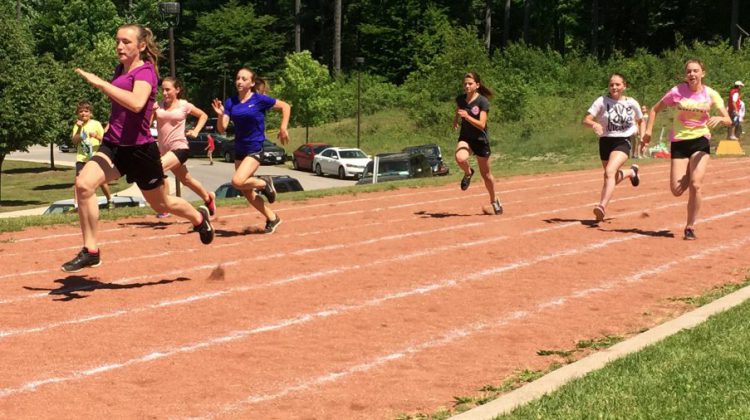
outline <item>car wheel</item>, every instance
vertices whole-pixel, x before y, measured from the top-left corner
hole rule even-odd
[[[315,170],[316,175],[321,176],[323,176],[323,171],[322,173],[321,165],[316,163]]]
[[[224,158],[225,162],[229,162],[229,163],[233,162],[232,156],[231,156],[230,152],[226,152],[224,155]]]
[[[292,160],[293,166],[293,168],[296,170],[300,170],[299,166],[296,159],[294,159]]]
[[[344,169],[343,166],[340,166],[338,170],[338,174],[339,178],[343,180],[344,179],[346,178],[346,174]]]

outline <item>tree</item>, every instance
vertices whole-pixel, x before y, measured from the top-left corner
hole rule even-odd
[[[341,33],[342,5],[342,0],[335,0],[334,19],[334,39],[333,52],[334,50],[333,59],[334,75],[339,76],[341,72]]]
[[[225,65],[231,76],[241,67],[248,67],[260,75],[272,74],[281,62],[285,37],[269,29],[276,19],[271,16],[256,16],[253,5],[239,5],[236,0],[233,0],[218,9],[198,17],[196,28],[182,39],[182,43],[189,52],[189,60],[184,65],[189,79],[199,87],[204,99],[216,96],[221,85],[221,70]]]
[[[309,51],[304,51],[288,55],[285,60],[286,65],[279,79],[279,96],[292,105],[292,111],[291,122],[296,125],[302,125],[306,128],[305,141],[309,140],[308,128],[326,122],[334,105],[332,94],[333,85],[327,67],[315,61]]]
[[[38,109],[43,106],[47,75],[38,73],[37,61],[34,55],[34,41],[29,27],[25,20],[17,20],[13,9],[0,3],[0,73],[0,116],[0,175],[5,157],[10,153],[16,151],[27,151],[28,147],[36,143],[36,135],[45,123],[45,115]]]

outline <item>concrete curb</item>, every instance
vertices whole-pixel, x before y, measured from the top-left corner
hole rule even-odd
[[[673,320],[666,322],[607,349],[600,351],[571,364],[554,371],[531,383],[506,394],[488,403],[450,418],[457,420],[477,420],[492,419],[498,416],[506,414],[519,407],[554,391],[571,381],[603,367],[608,363],[658,342],[685,329],[690,329],[706,321],[710,316],[734,307],[750,298],[750,287],[746,287],[704,306],[687,313]]]

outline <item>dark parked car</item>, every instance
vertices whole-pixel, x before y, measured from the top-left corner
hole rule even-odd
[[[440,147],[435,144],[425,144],[427,145],[413,146],[404,148],[403,151],[410,154],[423,154],[429,162],[432,169],[433,175],[446,175],[449,173],[449,169],[443,161]]]
[[[421,154],[412,154],[401,152],[399,153],[393,153],[377,154],[376,159],[378,164],[377,177],[376,182],[382,182],[425,177],[432,177],[432,172],[431,167],[427,158]],[[368,163],[362,176],[356,184],[369,184],[373,183],[373,177],[375,160]]]
[[[266,139],[263,144],[263,150],[261,153],[261,164],[272,165],[285,163],[286,159],[286,154],[285,149]],[[221,150],[225,161],[228,162],[234,162],[235,156],[234,140],[223,142],[220,149],[217,145],[217,150]]]
[[[215,133],[200,132],[197,137],[188,137],[189,157],[207,156],[207,152],[206,148],[208,144],[208,136],[210,135],[213,137],[215,145],[214,155],[218,155],[222,150],[222,145],[229,140],[227,138]]]
[[[218,133],[216,129],[217,123],[217,117],[210,117],[207,121],[204,126],[199,133],[209,133],[211,134]],[[225,134],[230,136],[234,134],[234,127],[232,122],[230,121],[227,127],[226,126]]]
[[[302,145],[292,153],[292,160],[294,169],[299,170],[304,170],[313,171],[313,160],[315,155],[332,146],[325,143],[307,143]]]
[[[297,179],[286,175],[280,176],[272,176],[277,193],[281,193],[297,191],[304,191],[303,187]],[[217,198],[224,198],[243,197],[242,193],[233,187],[231,183],[224,183],[216,189],[215,193]]]

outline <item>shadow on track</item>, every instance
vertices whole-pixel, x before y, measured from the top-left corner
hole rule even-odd
[[[453,213],[439,212],[433,213],[425,211],[421,211],[413,213],[423,218],[437,218],[460,217],[466,217],[473,216],[470,214],[461,214]]]
[[[88,297],[88,295],[81,294],[78,292],[89,292],[97,290],[111,290],[130,289],[169,284],[175,282],[189,281],[191,278],[181,277],[173,279],[166,279],[150,282],[126,284],[106,283],[93,279],[90,279],[85,276],[73,275],[53,281],[60,284],[61,286],[53,289],[47,288],[40,288],[27,286],[23,286],[25,290],[38,291],[49,291],[49,295],[61,295],[65,297],[53,300],[58,301],[69,301]]]

